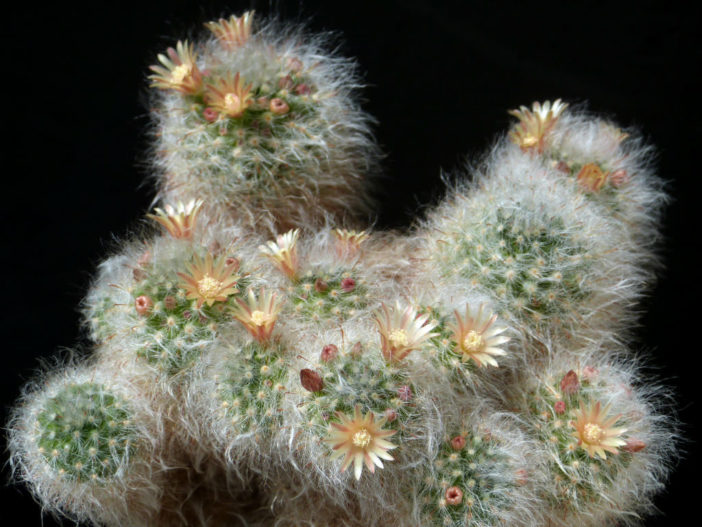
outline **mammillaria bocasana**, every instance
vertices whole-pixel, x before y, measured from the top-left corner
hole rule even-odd
[[[91,360],[69,366],[26,389],[9,426],[14,474],[27,483],[45,508],[82,521],[111,525],[236,525],[243,517],[248,525],[564,525],[611,525],[625,523],[646,513],[674,452],[674,430],[657,403],[657,387],[640,383],[636,365],[627,353],[624,330],[634,318],[631,308],[651,276],[658,216],[664,197],[640,139],[609,122],[572,109],[560,99],[510,111],[517,121],[472,175],[472,181],[460,183],[409,234],[380,233],[361,223],[370,210],[369,180],[376,168],[379,153],[356,99],[353,63],[325,52],[322,39],[257,19],[252,12],[207,23],[207,32],[194,42],[178,41],[152,68],[155,175],[161,206],[148,216],[158,227],[145,239],[133,240],[102,264],[84,305],[85,321],[96,349]]]

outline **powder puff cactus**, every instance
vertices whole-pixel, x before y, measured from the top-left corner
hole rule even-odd
[[[648,149],[634,133],[580,111],[557,99],[510,111],[517,120],[473,173],[471,182],[460,182],[410,233],[380,232],[361,222],[369,213],[368,185],[379,155],[369,136],[369,120],[354,101],[357,83],[352,62],[325,53],[323,39],[245,14],[206,23],[207,35],[179,42],[152,65],[155,179],[162,204],[149,215],[153,228],[127,242],[102,264],[82,307],[95,353],[82,364],[70,365],[28,387],[9,422],[11,459],[16,478],[26,483],[46,510],[98,525],[301,525],[482,527],[501,525],[601,526],[631,523],[648,511],[675,455],[675,425],[664,403],[667,392],[644,380],[624,346],[636,315],[632,308],[653,276],[658,214],[665,198],[648,162]]]

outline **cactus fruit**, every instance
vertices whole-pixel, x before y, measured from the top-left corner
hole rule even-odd
[[[354,100],[357,83],[353,63],[325,52],[323,38],[257,19],[251,12],[206,24],[208,34],[168,49],[152,68],[154,132],[153,160],[160,204],[149,217],[156,228],[134,237],[103,263],[82,307],[95,352],[80,364],[66,367],[26,390],[9,425],[13,468],[46,509],[100,525],[278,525],[585,526],[626,524],[647,513],[676,453],[675,421],[662,403],[665,392],[644,379],[624,346],[636,314],[632,307],[644,291],[657,265],[654,241],[664,195],[648,161],[648,149],[635,134],[556,100],[511,111],[517,121],[472,173],[472,182],[461,182],[409,232],[380,232],[361,222],[370,213],[369,184],[379,159],[366,116]]]

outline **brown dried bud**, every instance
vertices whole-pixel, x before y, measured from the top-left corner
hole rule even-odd
[[[316,278],[314,285],[315,291],[320,293],[328,290],[328,286],[327,282],[326,282],[320,278]]]
[[[446,501],[449,505],[458,505],[462,502],[463,494],[462,490],[458,487],[454,486],[448,488],[445,493],[445,497]]]
[[[452,438],[450,442],[453,449],[458,451],[464,448],[466,444],[466,441],[464,437],[459,435]]]
[[[137,297],[135,301],[135,309],[139,315],[146,315],[151,309],[153,305],[151,298],[145,295],[140,295],[142,296]]]
[[[336,358],[338,354],[338,347],[333,344],[328,344],[323,347],[321,355],[321,360],[324,362],[328,362]]]
[[[309,369],[302,369],[300,372],[300,378],[302,386],[307,390],[311,392],[321,392],[324,386],[323,380],[319,374],[313,370]]]
[[[562,394],[571,395],[577,393],[580,387],[580,385],[577,374],[574,370],[571,370],[566,373],[561,381],[560,386]]]

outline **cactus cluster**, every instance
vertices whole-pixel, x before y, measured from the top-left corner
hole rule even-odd
[[[367,117],[352,98],[357,84],[353,63],[325,52],[324,39],[246,14],[206,23],[207,33],[194,42],[180,41],[152,67],[155,179],[161,206],[148,216],[155,228],[127,242],[102,264],[82,307],[95,353],[29,384],[8,424],[14,474],[28,485],[46,511],[99,525],[453,526],[593,526],[634,524],[648,512],[676,454],[676,432],[664,389],[643,377],[628,346],[635,305],[656,270],[655,233],[664,195],[637,134],[555,100],[509,112],[518,120],[475,170],[408,232],[380,232],[360,223],[369,210],[368,178],[374,174],[378,149],[371,140]]]

